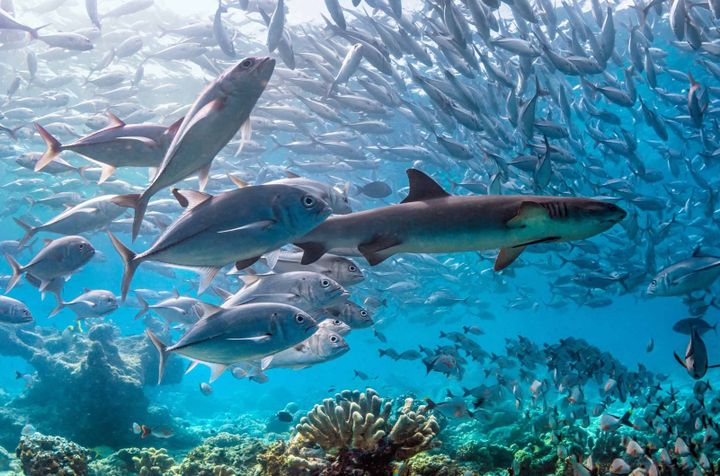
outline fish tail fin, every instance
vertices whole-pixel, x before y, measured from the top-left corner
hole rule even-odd
[[[630,416],[632,415],[632,410],[628,410],[628,411],[624,413],[620,419],[620,422],[625,425],[630,427],[634,427],[634,426],[630,420]]]
[[[53,309],[48,315],[48,318],[51,318],[58,314],[60,311],[66,307],[66,303],[62,300],[58,300],[56,305]]]
[[[7,293],[11,291],[17,283],[20,278],[22,274],[22,268],[18,262],[14,258],[7,253],[5,256],[12,270],[12,275],[8,282],[5,293]]]
[[[35,172],[40,171],[51,162],[60,153],[62,146],[60,142],[38,123],[34,123],[35,128],[45,142],[47,149],[40,159],[36,164],[34,168]]]
[[[22,378],[23,374],[16,370],[15,375],[16,380]]]
[[[149,308],[149,306],[147,302],[139,295],[136,295],[137,299],[140,303],[141,307],[140,311],[134,316],[134,320],[136,320],[143,316],[144,314],[148,312]]]
[[[160,385],[164,374],[167,357],[168,356],[167,347],[158,337],[154,335],[150,329],[145,329],[146,334],[149,338],[158,351],[159,355],[158,381],[158,385]]]
[[[379,357],[382,357],[386,355],[388,353],[383,349],[378,349],[379,355]]]
[[[13,140],[16,141],[18,140],[17,132],[23,128],[25,127],[25,125],[21,125],[16,127],[15,127],[8,130],[8,133]]]
[[[138,236],[141,226],[149,201],[149,195],[144,194],[133,194],[119,195],[112,199],[113,203],[119,206],[134,209],[134,215],[132,231],[132,240],[134,241]]]
[[[13,220],[25,231],[25,235],[19,242],[22,247],[37,233],[37,229],[29,225],[18,218],[14,217],[13,216]]]
[[[136,254],[116,238],[112,233],[108,232],[108,235],[114,247],[121,257],[124,264],[124,273],[123,273],[121,289],[122,301],[124,302],[126,298],[130,283],[139,263],[136,259]]]
[[[32,39],[39,39],[39,36],[38,31],[45,28],[51,24],[46,24],[39,27],[31,29],[29,32],[29,35],[30,33]]]

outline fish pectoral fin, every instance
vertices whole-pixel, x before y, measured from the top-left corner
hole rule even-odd
[[[206,193],[188,189],[181,189],[173,188],[172,193],[180,205],[180,206],[189,210],[213,197],[211,195]]]
[[[102,167],[101,171],[101,175],[98,181],[98,185],[103,183],[115,173],[116,169],[117,168],[113,166],[108,164],[103,164]]]
[[[673,352],[674,357],[679,364],[684,368],[687,370],[688,370],[686,363],[682,360],[676,352]]]
[[[197,170],[198,175],[199,187],[200,192],[204,191],[207,185],[209,179],[209,175],[212,163],[210,163]]]
[[[237,304],[246,304],[252,302],[284,302],[288,300],[295,299],[297,298],[297,294],[291,293],[264,293],[262,294],[253,294],[249,296],[242,302]]]
[[[212,281],[220,270],[220,267],[209,267],[200,269],[201,279],[198,291],[198,294],[202,294],[209,286]]]
[[[720,364],[715,364],[713,365],[708,365],[707,367],[708,369],[713,368],[720,368]]]
[[[236,270],[240,271],[251,266],[256,263],[259,259],[260,258],[258,255],[257,257],[253,257],[242,260],[239,260],[235,262],[235,266]]]
[[[498,254],[494,263],[493,271],[500,271],[506,268],[515,261],[520,254],[524,251],[525,247],[524,245],[520,245],[520,246],[508,248],[502,248]]]
[[[327,251],[327,249],[324,244],[317,242],[307,242],[303,243],[295,243],[295,245],[303,250],[303,255],[301,260],[301,264],[304,265],[312,264],[323,256]]]
[[[80,301],[75,302],[78,303],[82,303],[92,308],[96,307],[97,305],[97,303],[87,300],[82,300]]]
[[[226,340],[231,341],[247,341],[259,343],[267,342],[272,336],[271,334],[262,334],[264,335],[257,336],[247,337],[227,338]]]
[[[225,233],[230,233],[238,231],[248,231],[257,230],[259,231],[264,230],[277,223],[276,221],[272,220],[264,220],[252,223],[238,227],[217,231],[216,233],[220,234]],[[255,260],[259,259],[258,256]]]
[[[190,364],[187,369],[186,368],[185,374],[187,374],[195,368],[200,362],[196,360],[192,360]]]
[[[227,365],[218,363],[206,363],[207,366],[210,367],[211,373],[210,380],[209,378],[209,383],[212,383],[219,378],[222,373],[227,369]]]
[[[272,361],[274,356],[272,355],[263,358],[260,363],[260,371],[262,372],[264,371],[268,368]]]
[[[547,218],[549,216],[547,211],[543,206],[536,202],[528,201],[523,201],[520,206],[516,215],[505,224],[510,228],[526,228],[530,222],[537,221]]]
[[[389,236],[377,236],[371,241],[358,245],[358,250],[365,258],[371,266],[375,266],[391,256],[394,253],[388,253],[385,256],[380,254],[380,253],[400,244],[402,243],[397,237]]]
[[[196,126],[201,122],[207,119],[211,115],[225,107],[225,98],[219,97],[207,103],[194,114],[190,120],[186,127],[182,127],[183,131],[183,135],[190,129]]]

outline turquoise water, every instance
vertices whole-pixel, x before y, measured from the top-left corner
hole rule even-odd
[[[689,336],[672,331],[673,323],[692,314],[682,296],[651,297],[645,291],[656,272],[691,255],[697,245],[710,255],[717,244],[715,206],[707,200],[717,193],[715,153],[718,137],[715,103],[716,77],[701,61],[714,61],[715,19],[700,6],[688,17],[703,22],[704,47],[696,51],[675,40],[666,15],[649,14],[650,46],[657,70],[657,88],[649,87],[646,72],[633,72],[638,97],[658,112],[670,133],[663,142],[644,121],[638,100],[628,109],[595,95],[575,76],[550,70],[538,52],[532,76],[518,81],[517,96],[527,101],[535,94],[534,76],[550,94],[539,96],[535,118],[552,120],[571,132],[571,139],[550,139],[551,144],[568,150],[573,163],[554,160],[549,185],[536,189],[533,174],[511,166],[500,184],[500,193],[598,197],[611,200],[631,213],[625,222],[583,242],[532,245],[505,272],[492,272],[496,249],[433,255],[401,253],[374,267],[358,255],[351,258],[362,270],[366,279],[348,287],[350,300],[371,310],[375,325],[344,336],[351,349],[339,358],[304,369],[269,369],[264,384],[224,372],[205,396],[199,387],[210,380],[210,371],[202,365],[180,378],[180,356],[170,356],[171,383],[155,385],[157,357],[143,334],[148,321],[134,318],[139,309],[134,290],[174,291],[218,306],[223,302],[211,289],[199,296],[196,272],[166,268],[162,275],[143,263],[131,283],[128,301],[107,316],[77,321],[69,308],[50,318],[56,300],[49,294],[44,298],[24,279],[7,295],[26,304],[34,317],[32,325],[1,324],[0,341],[0,444],[12,453],[23,432],[59,436],[108,453],[126,447],[168,448],[178,461],[205,438],[222,431],[270,440],[295,438],[293,428],[313,406],[343,390],[375,389],[381,396],[401,402],[406,396],[440,403],[482,384],[495,389],[481,400],[467,394],[463,401],[471,415],[441,416],[440,450],[470,474],[496,474],[510,467],[520,474],[551,474],[547,469],[526,469],[516,451],[540,445],[564,465],[567,456],[597,454],[604,469],[625,450],[620,434],[660,449],[672,445],[676,437],[697,440],[703,430],[683,427],[697,418],[716,418],[712,409],[688,410],[684,424],[662,415],[676,430],[658,437],[657,423],[611,434],[603,447],[569,437],[577,428],[601,439],[599,413],[583,423],[581,415],[603,400],[609,405],[600,412],[620,415],[631,409],[641,415],[673,386],[688,397],[695,382],[673,357],[673,350],[683,357]],[[289,78],[297,75],[328,83],[313,63],[317,49],[304,34],[338,47],[338,61],[352,42],[333,37],[320,18],[326,7],[296,0],[288,4],[288,18],[301,9],[312,18],[303,34],[299,19],[286,23],[299,65],[293,73],[277,56],[277,66],[252,115],[262,120],[253,132],[250,149],[237,156],[235,140],[215,157],[207,191],[216,194],[235,188],[226,175],[235,173],[254,186],[281,177],[288,171],[341,189],[348,182],[354,212],[397,204],[408,194],[406,168],[422,170],[452,193],[470,195],[464,184],[478,183],[495,191],[498,168],[488,155],[495,154],[507,163],[521,155],[543,156],[542,136],[536,133],[531,148],[509,120],[505,100],[510,89],[491,82],[485,69],[478,67],[475,79],[460,76],[461,68],[435,45],[432,31],[448,22],[430,5],[404,5],[404,13],[423,33],[415,38],[433,56],[433,67],[424,66],[409,53],[390,62],[407,89],[394,91],[405,100],[437,116],[434,132],[397,105],[385,104],[384,114],[368,114],[299,89]],[[46,174],[19,167],[14,160],[24,153],[43,152],[45,146],[31,124],[63,123],[84,136],[94,129],[86,123],[110,111],[130,123],[172,124],[214,76],[205,61],[221,71],[248,56],[266,56],[266,31],[252,1],[248,12],[233,4],[223,14],[224,28],[236,32],[237,59],[224,56],[212,35],[196,37],[206,51],[195,61],[146,59],[149,54],[182,41],[182,36],[162,35],[158,25],[177,28],[199,21],[211,27],[214,5],[200,13],[159,3],[124,16],[104,18],[102,33],[92,33],[92,51],[57,50],[20,32],[0,29],[0,83],[7,89],[17,76],[21,86],[7,96],[1,125],[18,130],[16,139],[0,133],[2,186],[0,240],[19,240],[24,233],[12,218],[35,224],[47,222],[63,209],[27,203],[60,192],[77,192],[85,199],[107,193],[141,192],[148,184],[147,168],[118,168],[110,187],[78,173]],[[575,384],[557,381],[543,358],[520,372],[515,356],[505,360],[507,343],[520,335],[542,348],[571,337],[585,340],[580,354],[592,355],[591,345],[618,360],[627,369],[585,375],[584,401],[568,410],[567,398]],[[477,113],[496,123],[508,140],[466,128],[441,111],[412,79],[407,65],[415,66],[422,76],[442,80],[445,68],[481,97]],[[393,127],[392,134],[358,134],[347,143],[365,157],[365,165],[340,154],[296,154],[276,145],[351,128],[322,118],[296,99],[298,94],[330,105],[347,122],[372,118]],[[465,334],[488,353],[485,359],[464,362],[462,379],[428,371],[422,360],[393,360],[380,352],[430,349],[453,343],[440,333],[463,332],[463,326],[479,326],[482,335]],[[119,296],[123,265],[104,228],[83,234],[93,245],[96,255],[66,282],[62,295],[67,302],[89,289],[107,289]],[[110,96],[91,113],[77,103],[101,97],[102,89],[88,86],[83,80],[124,37],[136,33],[143,39],[143,50],[114,60],[104,70],[124,73],[119,85],[133,87]],[[615,54],[602,73],[584,76],[594,84],[613,84],[627,92],[622,70],[631,66],[627,25],[639,23],[633,9],[612,4],[616,27]],[[15,16],[32,25],[51,24],[48,30],[69,31],[89,26],[83,4],[69,0],[49,10],[15,2]],[[122,350],[121,361],[114,361],[109,347],[102,347],[115,371],[94,373],[87,354],[94,328],[103,322]],[[646,368],[663,391],[632,388],[627,401],[601,391],[607,380]],[[678,116],[687,115],[688,71],[708,91],[710,104],[699,129]],[[470,442],[511,448],[510,463],[491,468],[458,454]],[[10,341],[22,334],[47,361],[70,365],[67,378],[52,382],[34,358],[19,357]],[[637,165],[592,138],[587,126],[600,127],[608,140],[623,140],[623,131],[632,136],[646,173],[637,173]],[[286,104],[313,117],[310,124],[266,124],[274,118],[262,108]],[[131,244],[127,210],[112,229],[134,251],[146,250],[160,230],[145,231]],[[476,34],[469,36],[482,52],[517,76],[518,55],[488,45]],[[436,131],[471,148],[474,158],[469,161],[450,156],[435,140]],[[414,160],[379,152],[376,146],[423,146],[432,159]],[[367,60],[343,87],[345,92],[372,98],[357,80],[378,74]],[[593,287],[574,284],[590,271],[606,277],[629,274],[621,283]],[[358,188],[372,180],[384,181],[393,192],[380,200],[363,195]],[[528,38],[506,4],[494,15],[507,22],[508,36]],[[26,265],[52,234],[41,232],[29,247],[12,256]],[[353,27],[373,35],[361,13],[348,2],[341,2]],[[617,115],[619,126],[589,118],[583,102]],[[561,84],[573,105],[570,121],[563,118],[555,97]],[[212,283],[234,292],[241,285],[226,267]],[[703,335],[711,364],[718,363],[716,331]],[[364,7],[382,24],[398,24],[372,1]],[[559,413],[576,413],[556,425],[528,424],[529,419],[551,418]],[[62,152],[61,157],[75,167],[95,166],[76,153]],[[711,285],[692,294],[709,304],[717,288]],[[532,399],[533,380],[548,382],[544,397]],[[643,209],[633,197],[657,199],[658,210]],[[134,422],[157,432],[144,439],[133,431]],[[582,18],[596,36],[601,29],[587,10]],[[36,79],[29,78],[27,54],[37,57]],[[178,210],[150,220],[166,225],[179,216]],[[691,474],[692,458],[680,455],[690,462],[676,467],[680,474]],[[278,413],[291,407],[292,422],[278,422]],[[710,305],[704,318],[714,326],[718,310]],[[557,38],[552,47],[567,53],[573,46]],[[642,231],[630,237],[625,229],[636,219]],[[662,100],[662,90],[678,95],[677,105]],[[563,260],[597,260],[583,269]],[[54,105],[47,98],[68,94],[67,104]],[[66,76],[69,83],[56,87],[42,83]],[[716,448],[698,443],[700,451],[717,458]],[[568,36],[574,32],[573,23],[561,22],[559,29]],[[175,343],[184,332],[176,329],[163,337]],[[134,381],[128,388],[117,385],[118,374]],[[131,81],[140,65],[145,75],[137,85]],[[170,438],[157,437],[160,427],[172,429]],[[73,140],[72,134],[56,134],[63,145]],[[655,233],[672,218],[673,222],[660,238]],[[154,199],[173,198],[166,187]],[[178,186],[197,189],[191,177]],[[562,20],[567,16],[561,5],[554,10]],[[626,180],[621,191],[609,180]],[[452,2],[471,20],[462,2]],[[62,345],[47,344],[54,338],[68,340]],[[706,375],[714,389],[715,369]],[[261,264],[253,266],[259,274],[269,270]],[[577,46],[592,57],[589,44]]]

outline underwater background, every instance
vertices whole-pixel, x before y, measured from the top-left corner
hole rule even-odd
[[[532,244],[507,270],[493,272],[496,249],[442,254],[399,253],[373,267],[360,255],[348,257],[362,270],[364,280],[346,286],[351,301],[365,308],[375,322],[343,336],[350,349],[338,357],[303,369],[269,368],[262,376],[226,371],[214,382],[203,365],[184,375],[188,360],[170,356],[162,384],[157,385],[158,356],[144,329],[157,329],[175,343],[187,329],[169,326],[151,310],[142,314],[138,294],[152,305],[177,293],[219,306],[224,302],[213,286],[200,295],[195,271],[142,264],[124,303],[119,299],[123,264],[106,233],[109,229],[136,251],[146,250],[181,211],[179,206],[146,219],[151,225],[130,242],[131,210],[99,229],[79,233],[91,242],[96,254],[66,281],[61,295],[66,302],[89,290],[109,290],[117,296],[118,307],[105,315],[81,318],[68,306],[50,318],[57,302],[49,291],[45,297],[24,278],[6,295],[25,304],[34,317],[31,325],[0,321],[0,474],[181,474],[204,475],[297,474],[715,474],[720,454],[715,422],[720,406],[712,367],[696,379],[672,354],[688,357],[688,340],[703,338],[709,365],[719,363],[714,275],[720,257],[682,277],[683,282],[709,281],[676,295],[648,294],[648,285],[668,267],[691,257],[698,246],[705,257],[717,256],[717,153],[720,136],[716,119],[718,36],[714,2],[656,1],[649,3],[445,0],[441,1],[340,1],[348,27],[341,29],[329,11],[335,1],[286,0],[283,30],[296,64],[277,51],[268,53],[265,13],[271,26],[279,16],[275,0],[227,2],[97,1],[102,28],[93,27],[92,0],[4,0],[0,36],[0,83],[7,92],[0,114],[0,210],[2,251],[25,265],[42,249],[46,232],[18,245],[25,232],[14,218],[36,227],[58,215],[66,207],[99,195],[143,192],[151,179],[146,167],[119,167],[110,179],[98,185],[99,164],[71,151],[61,152],[71,171],[41,173],[19,163],[22,154],[43,153],[47,147],[32,125],[53,123],[52,133],[64,145],[107,125],[108,110],[127,123],[171,124],[183,116],[205,86],[245,57],[272,56],[278,63],[251,116],[259,118],[249,138],[237,136],[215,157],[207,191],[214,194],[234,188],[231,174],[254,186],[286,176],[286,171],[332,186],[335,193],[346,194],[353,212],[399,204],[408,194],[407,168],[421,169],[452,194],[582,196],[613,202],[628,212],[626,220],[589,240]],[[394,72],[385,75],[367,58],[334,87],[341,93],[367,99],[369,104],[342,102],[325,92],[356,42],[375,45]],[[327,432],[336,408],[356,412],[368,427],[332,439]],[[549,55],[593,60],[598,72],[562,72]],[[214,286],[234,292],[243,285],[227,267],[213,280]],[[614,17],[612,56],[596,61],[606,31],[608,16]],[[91,42],[90,50],[65,38],[43,41],[43,34],[74,31]],[[140,49],[120,58],[118,45],[133,35],[143,39]],[[217,18],[234,46],[234,58],[218,45]],[[443,109],[422,86],[453,96]],[[103,87],[87,81],[118,72],[116,83]],[[646,106],[667,132],[664,140],[647,120]],[[384,103],[359,81],[373,83],[393,101]],[[449,370],[433,366],[438,355],[454,355]],[[690,326],[678,332],[672,326],[686,317],[705,319]],[[153,53],[187,42],[194,47],[154,57]],[[51,25],[35,32],[10,24],[8,17],[27,25]],[[458,109],[473,116],[474,130],[457,119]],[[504,71],[512,84],[504,84],[485,61]],[[349,124],[373,120],[380,133]],[[12,278],[9,265],[0,270],[3,288]],[[198,189],[195,177],[179,182],[180,188]],[[255,264],[250,274],[271,272],[265,264]],[[432,127],[419,118],[413,106],[428,114]],[[309,121],[291,120],[293,110],[306,114]],[[531,107],[529,137],[522,129]],[[174,199],[166,188],[155,199]],[[172,32],[199,23],[198,31]],[[411,153],[392,149],[404,145],[416,147]],[[701,125],[693,125],[698,101]],[[291,141],[307,142],[293,152]],[[454,81],[473,91],[469,98]],[[658,78],[648,80],[648,63]]]

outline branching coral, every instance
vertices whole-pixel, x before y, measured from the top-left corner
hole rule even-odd
[[[372,388],[363,393],[356,391],[344,391],[316,406],[300,421],[290,445],[288,458],[293,458],[295,467],[317,466],[319,458],[307,458],[301,450],[317,445],[327,453],[334,453],[323,474],[341,474],[354,468],[368,469],[370,464],[375,471],[389,466],[392,461],[401,461],[437,445],[435,438],[441,429],[434,416],[417,410],[413,398],[407,398],[396,415],[392,416],[393,401],[385,401]]]

